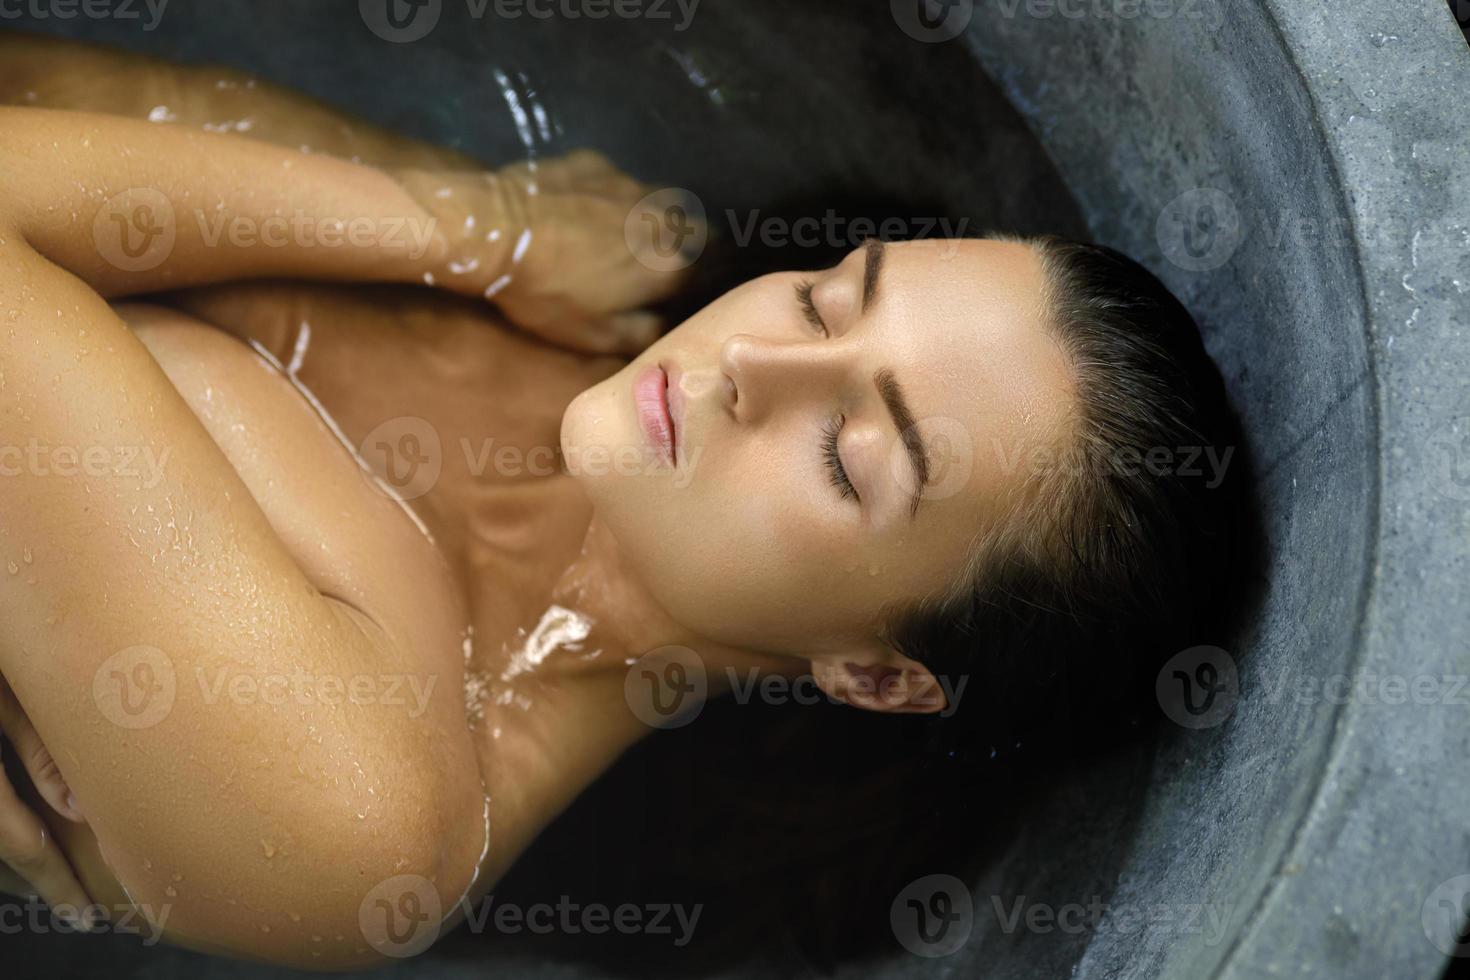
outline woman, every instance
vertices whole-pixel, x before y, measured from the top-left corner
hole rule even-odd
[[[624,236],[647,190],[591,153],[484,175],[461,157],[379,133],[251,80],[30,39],[8,39],[0,58],[0,153],[10,190],[0,207],[2,443],[13,448],[4,482],[0,720],[36,791],[0,789],[0,856],[51,904],[149,910],[170,942],[298,966],[341,967],[417,952],[457,922],[561,809],[682,697],[684,708],[762,674],[812,678],[828,696],[874,712],[949,714],[965,692],[949,678],[970,671],[1053,674],[1124,637],[1139,662],[1189,637],[1202,577],[1190,562],[1221,519],[1220,474],[1177,464],[1222,433],[1219,388],[1189,317],[1147,273],[1111,251],[1046,238],[865,244],[830,270],[768,275],[732,290],[665,336],[648,308],[680,285]]]

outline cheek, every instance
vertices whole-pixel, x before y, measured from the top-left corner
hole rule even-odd
[[[878,583],[868,573],[873,558],[858,543],[856,516],[826,483],[815,436],[802,431],[764,432],[759,439],[709,442],[687,472],[626,475],[608,472],[574,472],[601,519],[618,540],[632,569],[666,611],[685,626],[721,642],[778,652],[802,649],[850,628],[861,612],[863,600]],[[614,379],[579,395],[568,408],[562,424],[563,453],[586,455],[593,447],[612,448],[621,441],[640,438],[636,431],[628,433],[609,400],[619,394]]]
[[[852,603],[873,586],[863,557],[806,497],[804,488],[788,480],[754,479],[748,470],[741,481],[732,479],[687,500],[675,500],[643,542],[650,545],[651,566],[642,572],[668,611],[687,626],[722,642],[780,653],[799,652],[852,627],[857,615]]]

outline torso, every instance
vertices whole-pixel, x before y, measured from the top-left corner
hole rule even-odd
[[[225,452],[314,584],[406,625],[426,670],[444,679],[443,696],[462,696],[499,828],[490,877],[503,869],[534,835],[543,801],[524,798],[534,791],[524,773],[548,768],[537,727],[552,724],[556,711],[525,709],[557,698],[510,665],[546,610],[545,597],[581,546],[587,523],[586,500],[561,470],[556,454],[561,413],[574,395],[617,370],[621,361],[565,353],[503,327],[489,309],[414,289],[264,284],[198,290],[170,300],[170,309],[120,303],[122,313]]]

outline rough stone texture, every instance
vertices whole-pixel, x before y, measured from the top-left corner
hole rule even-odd
[[[1249,439],[1258,449],[1271,548],[1271,587],[1243,671],[1241,699],[1228,726],[1163,747],[1137,832],[1139,847],[1114,902],[1232,902],[1236,910],[1227,944],[1094,942],[1078,964],[1077,976],[1432,976],[1445,960],[1429,939],[1445,945],[1461,923],[1439,909],[1425,926],[1420,911],[1439,883],[1470,870],[1466,786],[1459,777],[1470,741],[1464,693],[1440,684],[1441,704],[1384,704],[1382,698],[1303,708],[1288,678],[1463,677],[1470,673],[1465,575],[1470,540],[1466,293],[1470,288],[1470,127],[1454,94],[1470,87],[1470,57],[1451,19],[1436,4],[1336,5],[1231,2],[1215,17],[1089,22],[992,17],[973,26],[970,40],[1047,147],[1095,234],[1155,266],[1198,315],[1244,413]],[[1173,195],[1199,187],[1222,189],[1241,214],[1240,242],[1227,262],[1202,272],[1169,264],[1153,221]],[[1283,223],[1298,216],[1320,220],[1303,234]],[[1321,217],[1347,219],[1323,234]]]
[[[1136,16],[1064,15],[1055,7],[1008,0],[979,2],[961,39],[929,46],[905,38],[881,3],[860,15],[841,3],[706,2],[688,36],[654,25],[467,25],[418,44],[384,48],[346,14],[298,5],[232,2],[173,10],[155,36],[84,21],[33,25],[179,56],[245,64],[409,131],[462,144],[490,161],[517,155],[490,69],[506,61],[529,67],[564,131],[554,143],[602,145],[639,172],[695,187],[713,205],[759,207],[782,195],[821,197],[812,175],[879,194],[923,194],[980,227],[1087,229],[1154,268],[1196,313],[1242,415],[1259,471],[1270,581],[1250,627],[1221,640],[1241,666],[1241,694],[1227,723],[1204,731],[1169,730],[1141,753],[1123,753],[1059,786],[971,890],[976,914],[970,941],[953,957],[846,966],[844,975],[1034,977],[1432,977],[1459,922],[1433,900],[1437,884],[1470,871],[1470,706],[1444,675],[1470,676],[1466,554],[1470,552],[1470,350],[1465,313],[1470,286],[1469,53],[1446,8],[1436,0],[1325,5],[1288,0],[1173,0]],[[589,962],[450,945],[451,950],[397,968],[399,976],[481,976],[488,954],[500,975],[591,977]],[[1055,906],[1101,899],[1109,908],[1096,935],[1003,929],[991,905],[1021,897]],[[1321,683],[1386,677],[1435,677],[1435,704],[1386,704],[1382,695],[1326,704]],[[114,971],[161,968],[211,976],[254,974],[172,951],[139,954],[113,942],[103,956]],[[779,948],[740,975],[805,974],[810,969]],[[1051,159],[1042,159],[965,52],[992,77]],[[69,964],[69,944],[30,938],[38,960]],[[1228,224],[1211,240],[1196,222],[1206,207]],[[1171,916],[1170,921],[1127,922],[1122,910]],[[1200,932],[1180,925],[1200,905]]]

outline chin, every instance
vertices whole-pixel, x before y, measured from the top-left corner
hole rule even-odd
[[[560,448],[564,459],[570,464],[583,456],[589,447],[601,446],[612,452],[624,439],[624,420],[614,411],[613,397],[617,375],[581,392],[570,401],[563,414],[559,432]],[[577,468],[573,467],[573,474],[578,476]]]
[[[579,444],[579,431],[583,424],[583,417],[587,409],[587,403],[596,387],[583,390],[569,402],[563,413],[559,429],[559,449],[564,462],[571,458],[572,447]]]

